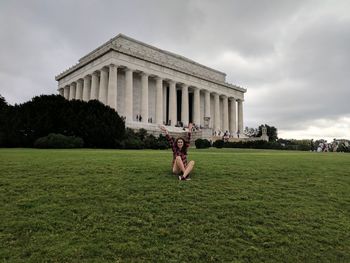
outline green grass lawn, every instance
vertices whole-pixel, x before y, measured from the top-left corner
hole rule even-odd
[[[221,149],[200,150],[190,149],[188,158],[197,161],[191,181],[178,181],[170,172],[172,155],[170,151],[146,150],[138,151],[116,150],[46,150],[24,149],[0,149],[0,262],[231,262],[350,262],[350,154]]]

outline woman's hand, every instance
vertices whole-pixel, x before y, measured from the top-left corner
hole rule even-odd
[[[192,127],[193,127],[192,123],[189,123],[188,127],[189,131],[187,131],[191,133],[192,131]]]
[[[160,125],[159,128],[166,134],[168,134],[168,132],[164,125]]]

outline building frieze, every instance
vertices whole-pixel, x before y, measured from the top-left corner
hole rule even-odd
[[[236,98],[243,98],[243,92],[236,87],[232,85],[233,87],[228,85],[220,84],[201,79],[195,76],[190,75],[167,68],[161,66],[156,64],[150,63],[140,59],[131,58],[131,57],[127,55],[114,52],[112,53],[110,52],[92,61],[88,64],[78,69],[71,74],[59,80],[59,87],[63,86],[68,85],[72,82],[76,81],[85,77],[85,75],[91,75],[94,71],[98,71],[112,63],[116,64],[116,65],[129,67],[135,70],[146,72],[152,75],[158,75],[165,79],[173,79],[180,83],[185,83],[191,86],[198,87],[202,89],[207,89],[211,92],[215,92],[220,94],[224,94],[228,93],[232,96]]]
[[[186,58],[180,56],[151,46],[130,38],[123,35],[118,35],[117,37],[109,41],[80,59],[78,64],[75,65],[64,72],[55,77],[57,81],[65,78],[68,75],[92,63],[93,67],[99,58],[112,50],[116,51],[118,52],[113,52],[113,56],[118,58],[124,55],[129,55],[129,62],[133,63],[140,60],[144,61],[146,67],[159,70],[159,71],[168,73],[172,72],[176,76],[180,75],[184,73],[190,78],[193,76],[201,79],[201,81],[211,81],[242,92],[246,92],[246,90],[242,88],[225,82],[225,78],[226,74],[199,64]],[[159,68],[154,65],[161,64]]]

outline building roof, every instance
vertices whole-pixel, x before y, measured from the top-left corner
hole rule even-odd
[[[54,77],[57,81],[89,63],[98,57],[103,55],[112,50],[134,56],[150,62],[163,65],[176,70],[181,71],[212,82],[245,92],[246,92],[246,89],[237,86],[226,82],[225,80],[226,74],[222,72],[203,65],[180,55],[167,51],[158,48],[134,39],[123,34],[118,34],[118,35],[95,49],[79,59],[78,63]],[[175,61],[183,61],[189,65],[193,65],[193,68],[199,69],[195,72],[192,72],[176,65],[176,63],[169,63],[168,60],[157,61],[155,54],[161,54]],[[146,55],[147,52],[142,52],[139,48],[154,52],[156,52],[152,55]],[[202,70],[209,74],[200,74],[197,72]],[[128,47],[136,44],[137,48]],[[211,73],[214,77],[207,76]]]

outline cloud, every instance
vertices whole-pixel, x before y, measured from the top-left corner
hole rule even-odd
[[[349,104],[348,71],[350,67],[350,3],[346,1],[284,1],[222,0],[218,2],[206,0],[181,0],[177,1],[141,0],[125,1],[103,0],[70,1],[66,0],[56,1],[31,0],[25,1],[14,0],[0,2],[0,92],[11,104],[23,102],[36,95],[55,93],[57,86],[54,76],[73,65],[83,56],[119,33],[123,33],[141,41],[184,56],[203,64],[227,73],[228,82],[247,88],[244,105],[245,125],[252,127],[265,123],[277,127],[283,136],[292,135],[296,138],[331,134],[345,136],[344,130],[348,129]]]
[[[331,142],[334,138],[341,139],[349,139],[350,121],[350,116],[345,117],[341,117],[336,119],[318,119],[313,121],[309,123],[301,129],[297,127],[291,131],[291,129],[285,130],[279,130],[279,137],[285,138],[310,139],[310,138],[317,139],[325,139]]]

